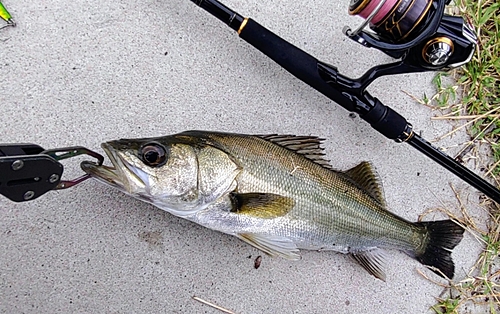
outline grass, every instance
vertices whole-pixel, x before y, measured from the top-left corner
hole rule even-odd
[[[470,223],[465,224],[471,233],[477,235],[484,245],[484,249],[475,264],[464,279],[457,283],[451,282],[443,286],[446,288],[442,296],[437,299],[438,303],[431,308],[437,313],[500,313],[500,266],[499,262],[500,246],[500,212],[493,213],[488,224],[488,230],[484,231],[480,230]],[[463,219],[455,219],[463,224],[469,218]]]
[[[456,0],[454,10],[474,25],[479,39],[478,48],[471,62],[450,74],[439,73],[433,81],[437,89],[437,94],[430,98],[424,96],[423,103],[447,113],[433,119],[461,121],[461,125],[443,137],[450,135],[458,129],[466,128],[472,139],[465,143],[457,157],[462,160],[471,155],[477,161],[485,149],[491,153],[482,166],[486,169],[485,175],[494,181],[498,187],[500,183],[500,77],[500,4],[497,0]],[[484,245],[484,249],[466,278],[457,283],[450,282],[436,304],[431,308],[437,313],[500,313],[500,205],[491,201],[484,204],[489,210],[490,216],[486,230],[480,230],[468,216],[465,204],[460,204],[464,217],[457,220],[466,226]]]

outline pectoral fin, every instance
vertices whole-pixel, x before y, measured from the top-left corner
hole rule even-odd
[[[381,280],[385,282],[386,276],[384,272],[383,272],[382,268],[384,264],[384,256],[383,251],[377,248],[364,251],[351,252],[352,258],[357,262],[366,270],[372,275]]]
[[[248,215],[253,217],[265,219],[271,219],[283,216],[289,212],[294,207],[294,200],[291,198],[269,193],[244,193],[246,194],[231,193],[232,204],[232,208],[231,212],[244,215]]]
[[[248,233],[244,234],[237,234],[238,238],[271,256],[280,256],[290,260],[296,260],[300,259],[299,249],[297,247],[292,241],[286,238],[278,236],[274,236],[259,234],[255,234]]]

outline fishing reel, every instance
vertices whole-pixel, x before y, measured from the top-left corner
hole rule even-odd
[[[380,68],[376,67],[372,71],[382,71],[382,73],[372,73],[368,76],[376,76],[414,72],[447,70],[458,67],[470,61],[475,50],[477,39],[472,26],[461,17],[448,15],[444,13],[446,5],[452,0],[351,0],[349,14],[359,16],[365,19],[358,28],[353,31],[347,26],[343,31],[346,36],[364,46],[375,48],[396,59],[401,59],[401,62]]]

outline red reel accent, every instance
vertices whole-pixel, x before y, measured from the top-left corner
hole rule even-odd
[[[395,42],[403,40],[409,36],[416,30],[432,7],[432,0],[352,0],[348,10],[351,15],[358,15],[366,20],[370,18],[370,28],[378,34]]]

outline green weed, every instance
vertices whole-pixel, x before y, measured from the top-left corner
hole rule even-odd
[[[486,145],[491,152],[491,162],[488,166],[487,176],[491,177],[499,186],[500,180],[500,39],[500,2],[496,0],[477,1],[471,0],[455,0],[455,9],[475,27],[479,39],[477,51],[470,62],[461,68],[451,73],[454,83],[449,84],[448,74],[438,73],[433,81],[438,93],[431,98],[424,96],[426,105],[431,105],[440,110],[449,112],[435,119],[445,119],[467,121],[463,125],[469,133],[472,139],[466,146]],[[473,308],[485,313],[500,313],[500,205],[491,202],[487,205],[490,210],[490,217],[487,230],[478,230],[473,223],[466,218],[464,224],[474,233],[478,235],[478,239],[484,244],[484,248],[475,265],[470,271],[467,277],[458,283],[449,283],[447,290],[449,297],[443,298],[438,298],[438,303],[431,308],[437,313],[459,313],[467,311]],[[462,204],[462,213],[466,213],[466,207]],[[479,149],[468,149],[474,153]]]

